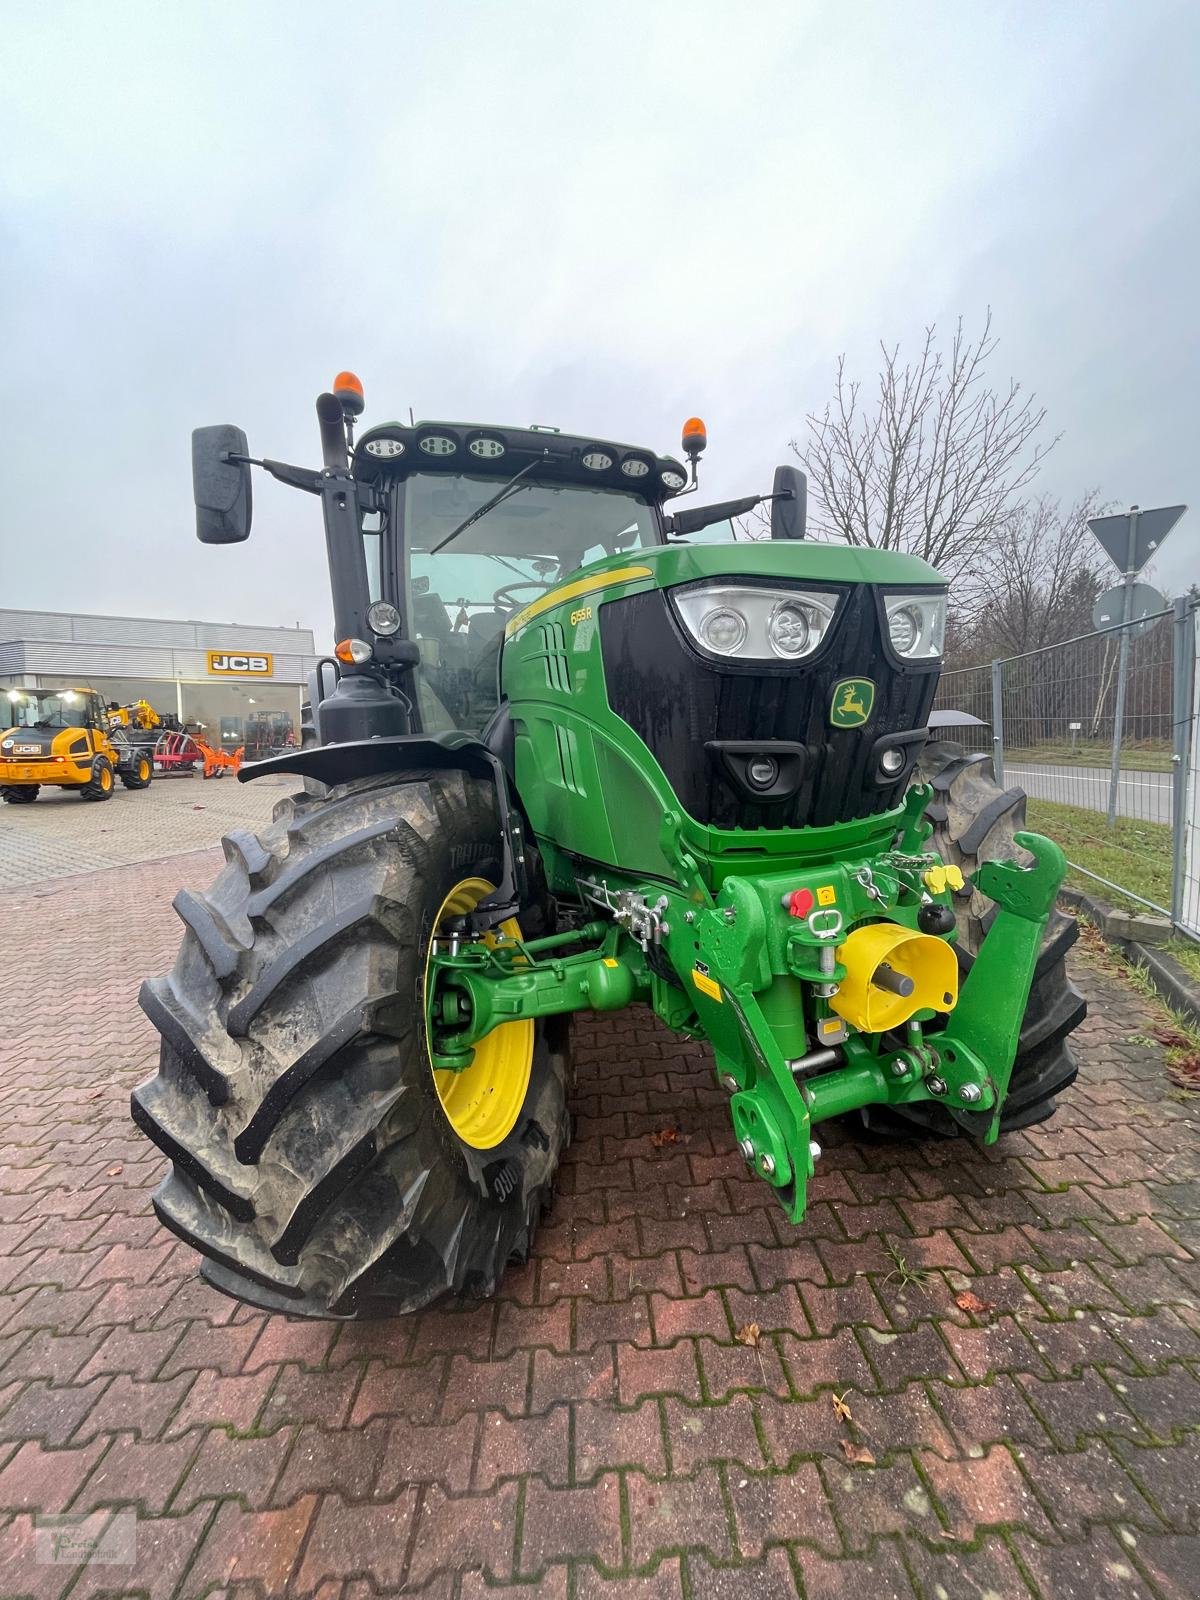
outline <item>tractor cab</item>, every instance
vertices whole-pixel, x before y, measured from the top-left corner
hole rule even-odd
[[[89,687],[11,689],[5,692],[12,725],[5,737],[19,735],[25,743],[32,734],[52,734],[64,731],[107,727],[107,719],[101,697]]]
[[[377,487],[383,502],[377,528],[364,530],[370,599],[396,608],[404,635],[416,643],[421,657],[414,673],[422,725],[431,732],[455,727],[481,733],[499,703],[499,663],[505,627],[519,611],[597,560],[665,542],[668,534],[661,501],[687,484],[687,472],[679,462],[622,446],[538,429],[486,429],[458,424],[420,423],[411,429],[388,423],[364,437],[355,453],[355,475]]]

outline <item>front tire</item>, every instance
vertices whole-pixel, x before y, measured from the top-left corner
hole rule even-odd
[[[133,1119],[174,1162],[153,1203],[162,1222],[206,1257],[203,1273],[218,1288],[259,1305],[310,1316],[350,1316],[415,1310],[445,1293],[493,1293],[509,1258],[526,1256],[568,1135],[565,1025],[557,1019],[531,1027],[528,1076],[508,1132],[486,1148],[461,1138],[443,1108],[425,1042],[425,961],[435,925],[464,879],[498,882],[498,824],[492,787],[458,772],[436,772],[401,783],[370,781],[282,801],[262,837],[235,831],[224,842],[227,865],[205,897],[183,892],[174,901],[187,931],[172,973],[143,985],[141,1005],[163,1036],[159,1072],[133,1094]]]
[[[93,801],[102,801],[110,799],[114,791],[114,772],[112,764],[106,756],[97,756],[93,762],[91,779],[79,789],[81,799]]]
[[[1057,1096],[1072,1084],[1079,1071],[1068,1039],[1086,1015],[1086,1003],[1067,975],[1065,957],[1079,934],[1074,920],[1055,909],[1050,913],[1026,1006],[1007,1095],[1001,1111],[1000,1134],[1034,1125],[1053,1116]],[[918,777],[933,786],[934,796],[925,813],[935,826],[931,842],[945,862],[959,866],[968,879],[987,860],[1029,860],[1013,837],[1025,828],[1025,792],[1019,788],[1000,790],[989,754],[969,754],[949,741],[928,745],[920,758]],[[958,934],[955,946],[961,977],[965,979],[995,917],[995,906],[970,883],[954,897]],[[954,1135],[963,1131],[944,1106],[923,1102],[907,1107],[871,1107],[863,1114],[868,1127],[884,1133],[923,1131]]]
[[[153,768],[151,758],[146,753],[138,753],[132,757],[129,770],[121,772],[121,781],[126,790],[136,790],[148,788],[152,780]]]

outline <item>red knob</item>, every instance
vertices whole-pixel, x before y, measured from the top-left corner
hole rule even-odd
[[[797,918],[802,918],[806,917],[815,904],[815,898],[813,893],[809,888],[805,887],[793,891],[788,898],[788,910],[790,915]]]

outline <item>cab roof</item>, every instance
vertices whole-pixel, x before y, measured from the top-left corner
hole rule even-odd
[[[540,480],[622,489],[643,495],[649,502],[660,503],[688,487],[688,472],[676,458],[658,455],[646,448],[563,433],[555,429],[420,420],[411,426],[392,421],[372,428],[361,436],[354,451],[353,471],[356,478],[375,484],[415,472],[471,473],[496,477],[501,483],[541,459],[545,466],[529,474]]]

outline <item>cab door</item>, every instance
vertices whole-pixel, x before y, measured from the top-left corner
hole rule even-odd
[[[97,695],[93,694],[88,696],[85,706],[85,733],[90,757],[107,750],[107,716],[101,698]]]

